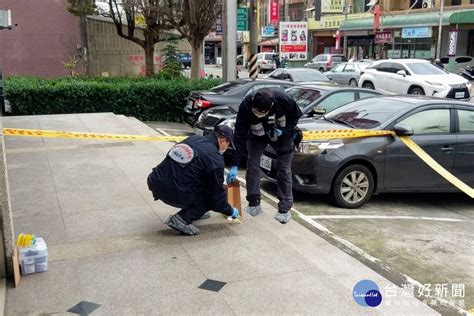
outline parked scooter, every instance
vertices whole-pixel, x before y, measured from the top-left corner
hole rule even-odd
[[[474,80],[474,68],[472,67],[465,67],[467,68],[463,68],[459,75],[470,81]]]

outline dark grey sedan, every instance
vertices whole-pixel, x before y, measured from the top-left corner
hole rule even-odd
[[[336,205],[346,208],[357,208],[367,202],[374,193],[389,192],[442,192],[459,191],[453,185],[442,177],[411,151],[397,136],[375,137],[310,141],[303,141],[296,152],[292,166],[293,174],[293,188],[298,191],[329,194]],[[436,161],[455,176],[470,186],[474,187],[474,106],[470,103],[443,99],[397,95],[357,101],[346,105],[311,123],[305,123],[298,125],[302,130],[366,129],[395,131],[397,135],[407,135]],[[261,169],[266,178],[275,181],[276,169],[275,151],[269,146],[261,160]]]

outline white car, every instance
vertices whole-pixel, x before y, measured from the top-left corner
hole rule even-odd
[[[274,53],[258,53],[257,56],[257,60],[256,65],[257,63],[257,69],[258,73],[269,72],[270,72],[276,69],[276,67],[274,59]]]
[[[375,62],[365,69],[359,80],[359,86],[364,88],[375,89],[379,91],[387,93],[425,95],[444,98],[465,99],[470,98],[470,90],[471,84],[464,78],[455,74],[447,73],[438,67],[433,65],[426,60],[414,59],[390,59]]]

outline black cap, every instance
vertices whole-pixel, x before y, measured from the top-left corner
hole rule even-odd
[[[268,112],[272,106],[274,102],[274,99],[273,94],[271,90],[267,88],[264,88],[257,91],[252,100],[252,108],[253,108],[261,112]]]
[[[215,127],[215,132],[216,132],[226,138],[230,142],[232,149],[236,150],[235,149],[234,142],[234,135],[233,130],[229,127],[225,125],[219,125]]]

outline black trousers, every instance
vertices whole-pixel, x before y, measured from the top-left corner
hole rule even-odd
[[[181,217],[186,223],[191,224],[193,223],[193,221],[197,220],[203,216],[206,212],[210,210],[209,206],[207,204],[204,199],[203,195],[202,198],[198,198],[191,204],[182,208],[178,213]]]
[[[150,175],[147,180],[148,187],[153,194],[154,200],[161,200],[165,203],[174,207],[178,207],[183,208],[178,213],[185,222],[189,224],[202,217],[203,214],[211,209],[206,201],[204,192],[196,192],[190,193],[180,192],[167,188],[163,185],[154,184]]]

